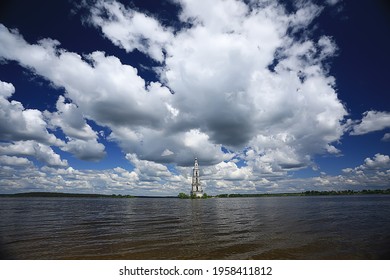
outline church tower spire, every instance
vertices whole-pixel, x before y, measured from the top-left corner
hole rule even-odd
[[[195,158],[194,166],[193,170],[192,179],[192,185],[191,196],[195,195],[197,197],[201,197],[203,196],[203,192],[202,187],[200,181],[199,167],[197,158]]]

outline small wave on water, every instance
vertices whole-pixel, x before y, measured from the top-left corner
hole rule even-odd
[[[329,197],[282,197],[209,199],[205,200],[155,199],[141,198],[123,199],[101,198],[2,198],[0,206],[0,230],[3,258],[26,259],[388,259],[390,244],[390,196],[379,196]]]

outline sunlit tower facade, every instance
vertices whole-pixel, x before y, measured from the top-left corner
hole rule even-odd
[[[200,181],[199,165],[196,157],[195,159],[193,171],[192,178],[192,185],[191,196],[194,195],[197,197],[201,197],[203,196],[203,192],[202,187]]]

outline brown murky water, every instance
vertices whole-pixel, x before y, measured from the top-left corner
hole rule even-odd
[[[222,199],[190,200],[151,198],[118,199],[104,198],[0,198],[0,235],[3,253],[7,258],[22,259],[390,259],[390,196],[367,196],[290,197],[238,198]]]

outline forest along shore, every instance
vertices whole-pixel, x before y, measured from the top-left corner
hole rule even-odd
[[[297,193],[268,193],[246,194],[221,194],[213,196],[207,196],[207,198],[224,198],[247,197],[267,197],[290,196],[318,196],[341,195],[361,195],[384,194],[390,194],[390,189],[384,189],[382,190],[364,190],[358,191],[352,190],[330,191],[308,191]],[[138,196],[128,195],[114,194],[110,195],[102,194],[74,193],[48,192],[24,192],[26,193],[4,194],[0,194],[0,198],[3,197],[51,197],[90,198],[190,198],[190,196],[181,193],[177,196]]]

